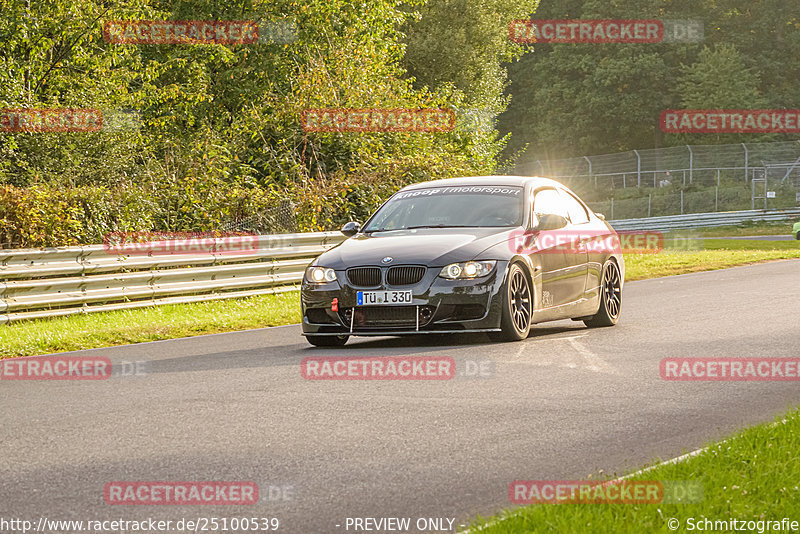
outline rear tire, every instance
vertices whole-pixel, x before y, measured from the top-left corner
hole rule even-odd
[[[585,325],[592,328],[597,327],[606,327],[616,325],[618,321],[621,310],[621,275],[618,264],[614,261],[610,261],[604,266],[601,288],[600,306],[597,313],[593,316],[584,320]]]
[[[533,304],[531,286],[523,269],[517,264],[512,264],[509,268],[507,278],[503,288],[503,300],[501,318],[501,332],[490,332],[489,337],[494,341],[500,342],[511,341],[519,341],[527,338],[530,332]]]
[[[350,337],[346,335],[338,336],[327,336],[307,335],[306,338],[309,343],[315,346],[322,347],[336,347],[345,345]]]

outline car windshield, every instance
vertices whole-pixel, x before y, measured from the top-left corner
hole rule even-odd
[[[521,187],[503,186],[454,186],[418,189],[398,193],[382,206],[365,227],[364,232],[370,232],[422,228],[491,227],[507,227],[518,226],[522,223],[523,211],[523,195]]]

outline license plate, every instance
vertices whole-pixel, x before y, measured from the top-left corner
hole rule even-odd
[[[413,296],[410,290],[404,291],[361,291],[357,292],[357,305],[360,306],[374,305],[411,304]]]

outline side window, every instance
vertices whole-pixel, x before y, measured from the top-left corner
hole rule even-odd
[[[590,219],[585,209],[578,200],[569,193],[565,191],[560,192],[567,210],[570,216],[570,219],[573,224],[579,224],[588,223]]]
[[[535,194],[533,210],[534,214],[555,214],[568,218],[568,211],[559,193],[554,189],[544,189],[539,191]]]

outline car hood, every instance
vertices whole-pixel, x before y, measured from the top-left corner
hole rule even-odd
[[[481,228],[451,229],[429,229],[401,230],[375,233],[370,235],[360,234],[348,239],[320,256],[315,264],[338,269],[361,265],[388,265],[421,264],[433,267],[442,267],[451,263],[480,259],[505,259],[511,255],[509,247],[497,246],[506,243],[519,228]],[[391,257],[393,261],[387,264],[381,263],[385,257]],[[488,255],[484,257],[476,257],[485,251]]]

